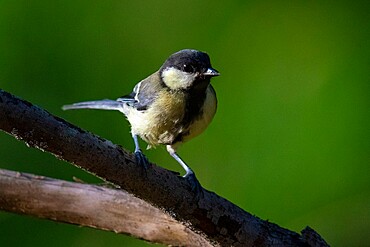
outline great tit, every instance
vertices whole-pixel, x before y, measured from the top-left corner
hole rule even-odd
[[[81,102],[63,106],[63,110],[78,109],[92,109],[117,110],[123,113],[127,118],[131,126],[131,132],[135,145],[135,155],[138,163],[147,168],[148,161],[139,147],[138,136],[148,143],[148,148],[161,144],[166,146],[168,153],[182,166],[186,173],[183,177],[189,181],[192,190],[199,190],[201,187],[192,170],[180,157],[176,152],[177,148],[183,143],[198,135],[204,131],[211,121],[216,113],[217,103],[216,94],[210,82],[211,78],[220,75],[218,71],[212,68],[209,56],[205,53],[200,51],[189,49],[184,49],[173,54],[166,60],[159,70],[154,73],[137,84],[131,93],[116,100],[111,100],[107,99],[96,101]]]

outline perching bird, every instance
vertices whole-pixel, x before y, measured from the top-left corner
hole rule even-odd
[[[92,109],[117,110],[123,113],[127,118],[130,123],[132,136],[135,144],[135,155],[138,163],[147,168],[148,161],[140,149],[138,141],[138,136],[148,143],[148,147],[156,146],[160,144],[165,145],[169,153],[184,169],[186,173],[183,177],[188,180],[193,190],[197,190],[201,187],[192,170],[179,156],[176,152],[177,148],[184,142],[189,140],[203,132],[212,120],[216,112],[217,104],[216,94],[210,82],[211,78],[220,75],[217,70],[212,68],[209,57],[206,53],[195,50],[185,49],[171,55],[164,63],[158,71],[141,81],[134,87],[133,92],[116,100],[105,100],[82,102],[63,106],[63,110],[78,109]]]

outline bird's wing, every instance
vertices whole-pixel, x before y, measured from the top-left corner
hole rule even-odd
[[[140,111],[142,110],[146,110],[153,102],[156,98],[158,94],[160,87],[162,87],[160,83],[160,79],[158,73],[155,73],[150,76],[136,84],[133,90],[130,94],[123,96],[117,99],[117,101],[127,103],[135,108]]]

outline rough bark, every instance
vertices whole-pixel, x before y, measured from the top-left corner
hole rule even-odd
[[[212,192],[205,190],[202,197],[198,198],[190,190],[186,182],[174,173],[153,164],[146,170],[136,165],[134,156],[123,148],[77,127],[39,108],[4,91],[0,91],[0,128],[18,139],[22,140],[30,146],[53,153],[56,157],[65,160],[102,178],[119,186],[127,191],[157,207],[163,209],[179,221],[188,223],[191,228],[204,234],[213,242],[223,246],[326,246],[325,241],[312,241],[313,236],[320,237],[310,228],[305,228],[305,234],[299,234],[254,216]]]

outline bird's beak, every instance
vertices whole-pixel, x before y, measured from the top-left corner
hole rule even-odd
[[[206,72],[203,73],[204,76],[215,77],[215,76],[219,76],[220,74],[218,71],[212,68],[208,68]]]

